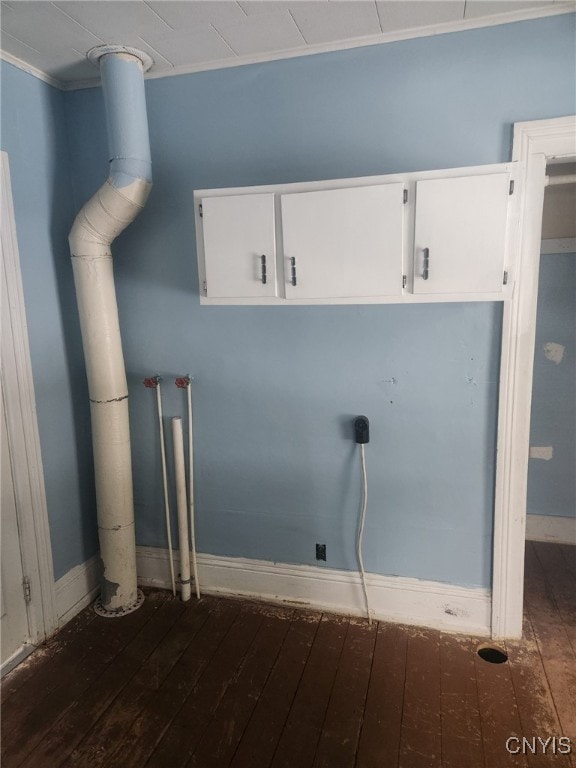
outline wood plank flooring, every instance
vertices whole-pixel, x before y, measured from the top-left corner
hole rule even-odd
[[[504,645],[510,661],[491,665],[475,653],[487,640],[380,622],[369,625],[365,620],[209,596],[185,605],[166,592],[150,591],[141,610],[120,619],[103,619],[87,609],[2,681],[2,768],[98,767],[149,768],[498,768],[508,766],[576,766],[576,548],[528,542],[526,549],[526,586],[524,638]],[[508,754],[505,740],[526,737],[535,748]],[[571,738],[572,754],[560,754],[558,737]],[[545,749],[537,738],[557,737]]]

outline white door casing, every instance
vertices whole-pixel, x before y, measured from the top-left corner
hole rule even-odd
[[[1,210],[2,226],[1,230],[2,332],[1,357],[2,387],[6,405],[6,435],[12,460],[12,469],[23,573],[30,583],[30,601],[27,606],[28,628],[28,643],[39,644],[57,628],[52,555],[32,374],[12,198],[8,157],[5,152],[0,152]],[[2,672],[7,671],[7,665],[2,668]]]
[[[0,483],[1,497],[0,501],[1,521],[1,555],[0,610],[1,620],[0,665],[13,658],[29,640],[29,630],[24,588],[24,579],[19,537],[15,492],[10,452],[7,435],[3,385],[1,391],[1,445],[0,450],[1,466]]]
[[[517,123],[514,127],[513,160],[522,162],[523,178],[520,183],[522,198],[519,237],[519,257],[516,262],[514,291],[511,298],[504,302],[499,399],[493,559],[492,632],[494,637],[520,637],[522,633],[524,561],[526,517],[526,504],[532,383],[542,218],[546,164],[553,158],[573,158],[576,154],[576,115],[554,119]]]

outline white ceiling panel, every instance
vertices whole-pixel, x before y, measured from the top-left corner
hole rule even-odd
[[[519,12],[549,5],[555,0],[467,0],[466,4],[465,15],[466,19],[474,18],[496,14],[515,12]]]
[[[464,18],[465,0],[412,0],[408,2],[398,2],[398,0],[379,0],[376,4],[381,26],[383,32],[396,31],[402,29],[413,28],[461,20]]]
[[[2,37],[2,48],[10,54],[41,70],[57,80],[68,80],[72,77],[85,78],[93,78],[96,73],[96,67],[81,53],[72,49],[61,50],[49,55],[36,51],[18,40],[3,32]]]
[[[220,24],[232,24],[242,22],[246,15],[238,3],[228,0],[197,0],[185,2],[170,0],[164,0],[152,2],[147,0],[146,4],[172,27],[177,30],[191,29],[199,24],[210,23],[217,27]],[[269,7],[271,2],[261,2],[260,5]]]
[[[247,15],[251,15],[265,13],[269,13],[271,4],[275,10],[289,10],[303,3],[309,2],[311,0],[239,0],[238,4]],[[314,0],[314,4],[326,3],[330,0]],[[338,2],[350,2],[350,0],[338,0]]]
[[[13,13],[2,13],[1,25],[4,31],[40,52],[50,55],[56,50],[66,50],[73,47],[79,50],[85,50],[102,43],[102,40],[78,24],[51,3],[34,0],[22,2],[13,2],[8,4]]]
[[[90,79],[94,78],[96,67],[87,59],[83,53],[70,49],[68,51],[55,54],[48,57],[43,56],[36,61],[32,60],[30,63],[40,69],[42,65],[44,69],[52,77],[61,81],[66,81],[73,78],[86,79]]]
[[[2,31],[1,38],[2,49],[13,56],[30,62],[30,56],[43,56],[39,52],[13,37],[4,31]]]
[[[370,2],[366,0],[342,0],[337,2],[320,3],[314,2],[296,2],[291,4],[290,12],[307,43],[315,44],[379,34],[381,30],[375,2]]]
[[[104,43],[132,46],[144,50],[154,61],[147,77],[159,77],[171,74],[316,52],[412,36],[447,31],[573,11],[576,7],[575,0],[240,0],[58,0],[0,0],[1,47],[5,58],[19,66],[35,68],[70,88],[98,80],[98,70],[85,61],[87,50]]]
[[[248,16],[240,23],[232,25],[218,25],[218,31],[238,56],[303,47],[305,42],[290,13],[286,10],[278,10],[270,13]]]
[[[180,66],[191,63],[207,62],[220,60],[235,57],[235,54],[218,33],[208,24],[198,25],[195,30],[174,32],[160,36],[148,36],[145,41],[157,51],[174,66]]]
[[[107,0],[77,0],[76,1],[58,2],[54,3],[59,9],[98,37],[109,43],[111,37],[138,30],[139,35],[155,30],[169,31],[170,27],[150,8],[145,3],[135,0],[119,1]]]
[[[0,3],[0,18],[3,18],[3,15],[8,14],[10,14],[14,12],[12,8],[8,2],[5,1],[7,0],[2,0]]]

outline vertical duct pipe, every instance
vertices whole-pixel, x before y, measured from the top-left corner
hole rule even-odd
[[[97,612],[107,616],[119,616],[136,609],[144,599],[137,588],[133,496],[127,385],[122,348],[112,264],[111,243],[136,217],[146,202],[151,186],[151,166],[143,73],[153,63],[146,54],[124,46],[101,46],[89,52],[88,57],[100,66],[106,111],[110,164],[108,179],[79,212],[72,227],[69,237],[86,366],[90,401],[100,550],[103,567],[103,582]]]

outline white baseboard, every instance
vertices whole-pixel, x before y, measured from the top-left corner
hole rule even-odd
[[[198,554],[199,579],[201,590],[206,593],[240,596],[277,603],[290,604],[356,616],[365,616],[364,601],[359,573],[325,568],[219,556]],[[483,588],[469,588],[410,578],[367,574],[366,578],[373,618],[407,624],[478,635],[490,635],[491,591]],[[140,586],[170,588],[170,573],[167,550],[158,548],[137,547],[137,566]],[[178,569],[178,558],[175,554],[175,568]]]
[[[275,603],[288,604],[356,616],[365,616],[364,600],[359,573],[349,571],[238,558],[198,554],[198,567],[201,590],[206,593],[245,597]],[[377,619],[477,635],[490,635],[491,594],[488,589],[458,586],[409,578],[368,574],[366,578],[373,618]],[[99,590],[99,556],[95,557],[74,568],[56,582],[56,597],[59,626],[63,625],[94,600]],[[171,588],[168,551],[160,548],[137,547],[138,585],[167,589]],[[175,569],[179,568],[178,557],[175,553]]]
[[[95,599],[99,591],[100,558],[99,553],[85,562],[73,568],[69,571],[55,583],[56,603],[59,627],[63,626]]]
[[[573,517],[568,517],[541,515],[527,514],[526,519],[526,538],[529,540],[551,542],[573,545],[576,545],[576,519]]]
[[[14,669],[32,653],[39,647],[30,643],[25,643],[13,654],[0,665],[0,678],[2,678]]]

